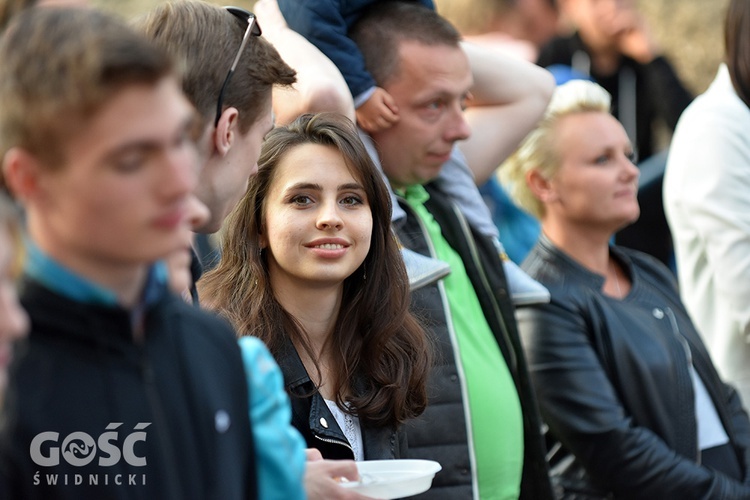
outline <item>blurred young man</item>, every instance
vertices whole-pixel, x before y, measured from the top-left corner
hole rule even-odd
[[[50,8],[25,10],[9,25],[0,44],[0,145],[6,184],[26,209],[29,249],[21,298],[33,324],[28,341],[20,346],[11,372],[0,444],[0,491],[7,498],[72,499],[89,498],[240,499],[255,498],[255,467],[245,378],[239,349],[229,326],[169,293],[161,259],[182,247],[188,227],[188,200],[196,185],[195,112],[183,94],[169,56],[116,19],[91,9]]]

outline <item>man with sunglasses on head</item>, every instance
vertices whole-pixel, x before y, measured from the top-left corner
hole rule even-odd
[[[249,178],[256,173],[262,140],[274,125],[271,103],[273,86],[291,86],[295,81],[295,73],[280,57],[277,51],[262,37],[260,24],[253,14],[235,7],[220,7],[198,0],[189,0],[162,4],[138,21],[137,27],[184,63],[183,90],[199,113],[204,158],[196,190],[197,197],[212,210],[210,220],[194,230],[207,235],[216,232],[246,190]],[[353,461],[322,460],[317,450],[307,450],[307,463],[301,447],[305,443],[290,423],[291,411],[280,379],[281,373],[262,342],[245,336],[242,347],[250,388],[250,416],[254,428],[259,494],[263,500],[291,500],[306,496],[311,500],[363,500],[367,498],[339,485],[341,478],[352,480],[357,479],[357,469]],[[304,485],[298,475],[304,467]]]
[[[188,211],[198,163],[194,132],[195,112],[184,95],[172,60],[162,49],[115,18],[90,8],[31,8],[17,15],[0,39],[0,155],[3,159],[3,180],[26,210],[28,250],[20,296],[31,320],[31,333],[17,348],[0,425],[0,499],[193,499],[240,500],[257,498],[253,436],[248,417],[248,392],[241,353],[229,324],[190,305],[169,292],[162,258],[181,248],[190,229]]]
[[[211,217],[199,227],[194,228],[197,233],[212,234],[219,230],[224,220],[245,192],[249,179],[257,170],[257,163],[263,138],[274,126],[271,104],[272,88],[277,85],[288,86],[295,82],[295,72],[280,57],[275,49],[261,37],[260,25],[253,15],[242,9],[232,7],[224,8],[201,1],[168,2],[157,7],[137,21],[136,27],[177,58],[184,66],[183,90],[196,109],[199,117],[200,143],[204,157],[198,175],[197,197],[210,209]]]

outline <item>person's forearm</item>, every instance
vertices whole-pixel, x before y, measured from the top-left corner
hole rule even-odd
[[[475,82],[471,90],[472,97],[465,115],[473,130],[469,139],[459,144],[479,185],[483,184],[503,161],[515,150],[523,139],[536,125],[543,114],[554,90],[555,84],[554,79],[548,71],[531,63],[511,57],[491,49],[464,42],[462,46],[469,58]]]
[[[475,106],[506,104],[529,100],[537,101],[543,111],[550,98],[555,86],[554,79],[548,71],[534,64],[519,58],[508,55],[499,50],[494,50],[488,47],[465,41],[460,44],[469,59],[474,83],[471,90],[473,98],[470,105]]]

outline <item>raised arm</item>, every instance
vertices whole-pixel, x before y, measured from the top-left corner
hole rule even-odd
[[[461,44],[469,58],[474,80],[471,92],[473,96],[466,111],[466,117],[473,130],[468,140],[459,143],[459,147],[466,157],[478,185],[482,185],[517,147],[522,140],[536,125],[543,114],[554,90],[555,84],[554,79],[548,71],[534,64],[489,48],[465,41]]]
[[[302,113],[326,111],[338,112],[354,120],[355,116],[353,99],[346,82],[335,64],[318,48],[303,36],[290,28],[287,24],[275,0],[259,0],[254,8],[263,29],[263,37],[272,43],[287,64],[294,68],[297,73],[297,81],[292,88],[275,87],[273,97],[273,106],[277,124],[288,124]]]

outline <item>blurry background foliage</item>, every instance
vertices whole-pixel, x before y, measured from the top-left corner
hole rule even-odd
[[[723,20],[728,0],[639,0],[640,8],[648,20],[655,39],[673,62],[689,88],[696,94],[704,91],[712,80],[723,55]],[[93,0],[94,4],[128,17],[138,15],[159,4],[160,0]],[[255,0],[228,0],[231,4],[250,9],[254,6]],[[454,3],[468,5],[472,0],[440,0],[437,4]],[[228,2],[213,1],[212,3],[224,5]]]

